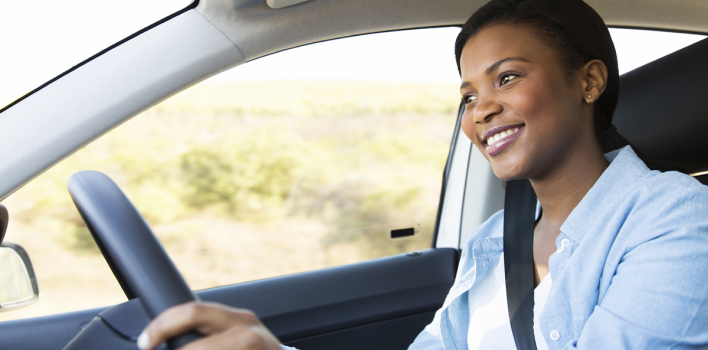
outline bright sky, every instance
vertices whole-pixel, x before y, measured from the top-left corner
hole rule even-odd
[[[0,43],[3,53],[0,57],[0,108],[83,60],[140,29],[186,6],[190,0],[130,0],[112,1],[78,0],[57,1],[53,0],[35,0],[31,1],[6,1],[0,14]],[[438,28],[361,36],[301,47],[253,61],[212,78],[207,81],[300,80],[351,80],[459,82],[453,55],[453,44],[459,28]],[[628,71],[702,39],[705,36],[649,31],[610,29],[618,54],[620,73]]]

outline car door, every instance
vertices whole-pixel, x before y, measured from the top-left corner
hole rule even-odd
[[[302,349],[406,349],[416,336],[432,319],[436,310],[440,307],[454,279],[458,253],[453,247],[427,250],[339,267],[200,291],[196,293],[201,299],[253,310],[284,344]],[[80,349],[84,346],[106,349],[133,349],[135,340],[149,320],[137,299],[106,309],[100,308],[50,316],[3,322],[0,332],[0,343],[4,348],[21,349],[62,349],[98,314],[102,319],[106,333],[95,333],[73,345]]]
[[[253,310],[283,343],[301,349],[405,349],[432,319],[454,281],[458,261],[462,202],[471,148],[469,141],[460,133],[455,83],[449,99],[450,85],[437,82],[360,81],[352,83],[340,77],[343,82],[277,82],[230,81],[224,76],[215,78],[216,83],[200,85],[148,111],[73,156],[8,199],[10,211],[42,193],[54,193],[68,175],[88,165],[114,176],[154,228],[177,264],[201,299]],[[148,320],[137,299],[117,305],[2,322],[0,329],[0,347],[16,349],[61,349],[99,314],[106,331],[83,341],[102,348],[129,348]],[[211,273],[206,256],[196,260],[187,259],[182,244],[214,250],[214,244],[228,245],[241,256],[232,256],[232,264],[238,266],[257,245],[265,244],[267,253],[251,264],[266,265],[280,261],[292,267],[321,252],[306,250],[313,247],[298,232],[286,227],[246,233],[234,232],[227,241],[213,232],[185,236],[170,231],[170,226],[197,225],[197,230],[214,231],[227,220],[243,220],[262,215],[265,220],[312,225],[311,218],[321,218],[327,230],[317,241],[327,248],[330,261],[319,264],[329,268],[294,267],[262,275],[268,278],[231,284],[218,281],[205,285],[200,278]],[[254,200],[289,204],[287,213],[232,208],[262,192],[257,186],[245,194],[229,183],[249,166],[274,172],[263,183],[290,189],[286,195],[275,198],[264,195]],[[234,97],[251,89],[265,95],[288,84],[292,91],[297,88],[312,92],[299,100],[282,99],[284,103],[311,107],[312,111],[280,114],[278,97],[256,106]],[[255,117],[277,126],[297,118],[303,135],[330,146],[334,155],[344,153],[349,161],[340,161],[287,132],[265,131],[259,127],[230,134],[225,131],[240,117],[239,128],[256,123]],[[179,96],[218,97],[214,91],[232,89],[229,106],[216,102],[217,109],[201,117],[189,115],[196,123],[174,116],[177,109],[195,113]],[[34,213],[47,221],[62,220],[77,225],[63,234],[72,238],[60,242],[95,262],[96,251],[85,228],[74,216],[63,218]],[[179,157],[154,167],[146,165],[170,154],[158,145],[139,143],[154,131],[150,124],[160,125],[160,133],[191,140],[189,150],[179,152]],[[339,58],[320,57],[312,74],[328,69],[321,63],[344,58],[343,47],[360,45],[330,42],[326,48],[305,47],[305,57],[324,52],[339,52]],[[194,129],[215,129],[226,134],[222,139],[210,134],[205,143],[165,123],[178,119]],[[323,89],[339,89],[335,96],[378,96],[388,92],[387,101],[349,101],[311,102],[323,97]],[[183,205],[223,216],[216,221],[202,221],[201,210],[190,219],[178,219],[174,205],[186,196]],[[375,45],[408,37],[432,35],[424,30],[401,33],[388,33],[373,39]],[[245,64],[229,75],[260,75],[285,61],[297,61],[291,50],[286,57],[255,73]],[[136,143],[140,150],[129,150],[99,161],[95,155],[124,147],[123,143]],[[176,197],[167,192],[177,189],[156,184],[150,175],[165,183],[179,180],[184,194]],[[55,210],[71,211],[67,197],[62,199],[46,198]],[[296,182],[281,179],[285,169],[305,169],[294,173]],[[302,245],[300,253],[282,253],[285,246]],[[309,159],[304,166],[296,161],[300,148]],[[412,100],[433,106],[419,113]],[[103,289],[76,292],[77,296],[104,293]],[[272,237],[245,247],[246,240],[267,236]],[[363,193],[347,190],[354,184],[371,191]],[[366,70],[379,63],[374,56],[361,69]],[[336,181],[311,174],[334,173]],[[345,62],[333,70],[356,70]],[[226,124],[203,124],[213,116]],[[170,165],[185,172],[172,178]],[[310,163],[334,164],[335,169],[316,166]],[[408,153],[419,148],[435,155]],[[20,232],[7,236],[22,243]],[[155,158],[150,158],[151,148],[161,149]],[[444,98],[425,99],[425,95],[441,94]],[[23,225],[35,225],[17,214]],[[234,112],[222,112],[229,108],[248,109]],[[445,36],[453,41],[455,28]],[[292,67],[280,67],[282,72],[296,70]],[[331,105],[353,105],[339,110]],[[401,128],[398,123],[415,126],[411,129]],[[124,163],[123,171],[110,168]],[[256,220],[250,227],[266,225]],[[419,181],[406,186],[406,179]],[[392,148],[402,150],[391,156]],[[228,226],[238,231],[244,226]],[[362,37],[343,39],[362,41]],[[433,134],[416,133],[420,129]],[[352,174],[364,174],[355,180]],[[222,278],[237,279],[233,274]],[[213,270],[226,269],[221,264]],[[250,140],[248,135],[261,135]]]

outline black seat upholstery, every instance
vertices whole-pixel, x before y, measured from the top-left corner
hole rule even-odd
[[[641,151],[659,161],[673,163],[692,173],[708,170],[708,38],[625,74],[620,77],[620,95],[614,118],[614,122],[620,134]],[[708,183],[708,175],[696,177],[704,184]]]

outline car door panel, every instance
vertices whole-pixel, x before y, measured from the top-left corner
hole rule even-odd
[[[418,314],[364,325],[291,341],[286,341],[285,344],[302,350],[321,349],[354,350],[371,349],[406,349],[425,326],[432,321],[435,312],[426,312]]]
[[[282,342],[305,350],[363,348],[370,349],[405,349],[426,324],[432,320],[434,313],[442,304],[454,280],[459,252],[451,247],[398,255],[349,265],[198,291],[200,299],[253,310]],[[101,323],[105,326],[94,334],[105,334],[108,329],[124,338],[135,339],[149,320],[137,299],[110,308],[88,310],[58,315],[0,323],[0,348],[25,349],[61,349],[100,312]],[[124,345],[115,343],[115,349],[123,349]]]
[[[454,280],[457,251],[453,249],[430,249],[419,253],[404,254],[306,273],[246,283],[233,287],[214,288],[199,294],[205,300],[214,300],[230,305],[249,308],[258,314],[272,332],[285,342],[345,328],[436,310],[441,306]]]

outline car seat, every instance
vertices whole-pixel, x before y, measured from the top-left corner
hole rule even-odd
[[[680,50],[622,75],[620,79],[620,91],[618,103],[614,117],[614,121],[619,133],[635,147],[648,156],[660,162],[675,164],[683,170],[694,175],[701,182],[708,185],[708,142],[708,110],[706,102],[708,98],[708,89],[706,85],[708,81],[708,38]]]

